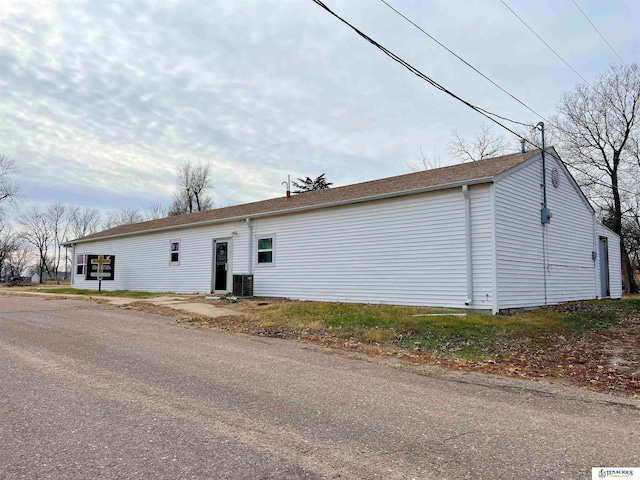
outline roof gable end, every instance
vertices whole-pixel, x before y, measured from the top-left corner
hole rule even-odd
[[[555,159],[562,169],[563,173],[567,178],[571,186],[591,213],[595,213],[594,209],[582,190],[554,147],[545,148],[546,154],[551,156]],[[529,159],[511,168],[506,170],[495,177],[493,181],[498,182],[526,167],[541,160],[541,155],[539,150],[536,150],[537,154]],[[546,181],[551,182],[550,177]]]

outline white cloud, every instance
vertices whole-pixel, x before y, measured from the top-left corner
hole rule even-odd
[[[289,174],[295,177],[324,173],[337,185],[403,173],[419,147],[444,152],[450,129],[471,133],[483,119],[410,74],[309,1],[267,2],[109,2],[87,1],[5,1],[0,4],[0,91],[0,151],[18,158],[23,183],[32,190],[55,184],[51,200],[85,200],[92,191],[107,208],[128,199],[141,205],[172,190],[175,165],[187,158],[210,162],[215,172],[216,200],[221,205],[256,200],[282,194],[281,181]],[[439,1],[398,7],[543,114],[550,114],[560,94],[579,81],[503,8],[478,1],[459,3]],[[482,80],[381,4],[375,2],[366,9],[349,2],[332,2],[331,7],[443,84],[484,107],[525,121],[533,115]],[[523,15],[591,79],[612,60],[570,5],[545,4],[517,5]],[[628,24],[627,35],[637,37],[629,22],[638,6],[630,2],[615,17],[609,12],[593,12],[595,21],[602,20],[603,27]],[[622,42],[633,49],[638,40]],[[546,8],[555,15],[539,17]]]

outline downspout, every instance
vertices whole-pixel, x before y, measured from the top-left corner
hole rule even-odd
[[[252,260],[253,258],[252,254],[253,246],[253,226],[250,218],[246,218],[244,221],[248,228],[248,271],[247,269],[248,274],[252,274],[252,270],[253,264]]]
[[[461,187],[465,202],[465,229],[466,251],[466,266],[467,288],[467,297],[465,303],[467,306],[471,305],[473,298],[473,280],[472,276],[473,272],[472,261],[472,241],[471,218],[471,205],[469,188],[466,184]]]

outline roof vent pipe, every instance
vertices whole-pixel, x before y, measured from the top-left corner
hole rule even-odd
[[[285,185],[286,185],[287,190],[286,191],[286,198],[291,198],[290,185],[291,185],[290,176],[289,174],[288,177],[287,181],[284,181],[280,184]]]
[[[521,146],[521,154],[525,154],[526,152],[526,145],[525,147],[526,142],[524,138],[521,138],[520,142]]]

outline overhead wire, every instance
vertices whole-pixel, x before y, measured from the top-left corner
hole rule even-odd
[[[531,108],[531,107],[514,95],[501,86],[470,63],[445,45],[397,9],[391,5],[385,0],[379,0],[398,15],[408,22],[448,52],[466,65],[482,77],[527,109],[535,115],[549,123],[552,123],[542,115]]]
[[[426,75],[403,59],[367,35],[356,27],[334,12],[320,0],[311,0],[315,3],[343,23],[349,27],[360,36],[392,59],[406,68],[412,73],[444,93],[446,93],[488,119],[527,143],[540,150],[541,146],[531,141],[495,119],[494,117],[531,128],[535,126],[505,117],[472,104],[457,95]],[[430,35],[424,32],[435,41],[476,71],[482,76],[513,98],[517,100],[535,114],[544,119],[544,117],[534,111],[521,102],[514,96],[510,94],[490,79],[484,75]],[[577,72],[521,19],[520,19],[526,26],[579,76],[592,88],[597,91],[589,82]],[[517,17],[520,18],[509,7],[503,0],[500,1]],[[566,133],[562,128],[547,120],[547,122]],[[384,3],[395,11],[385,0],[380,0]],[[408,19],[407,19],[418,28],[421,28]],[[404,17],[402,13],[396,12]]]
[[[598,95],[602,97],[605,101],[609,102],[610,100],[598,89],[584,77],[572,66],[555,50],[536,32],[507,4],[505,0],[500,0],[501,3],[528,29],[553,53],[569,68],[587,85]],[[566,134],[567,132],[563,130],[560,126],[556,124],[555,127]],[[581,12],[582,11],[578,5],[574,2]],[[585,15],[583,11],[583,15]]]
[[[505,0],[500,0],[501,3],[528,29],[550,50],[587,85],[597,94],[602,97],[605,101],[610,102],[610,99],[608,98],[597,88],[584,77],[573,67],[555,50],[537,33],[507,4]],[[626,67],[628,66],[599,31],[574,0],[572,1],[593,27],[596,31],[618,57]]]
[[[584,17],[610,49],[622,63],[624,65],[628,67],[628,64],[624,60],[607,40],[579,5],[575,0],[572,0],[572,2]],[[637,193],[623,188],[618,185],[618,190],[624,193],[630,194],[635,196]],[[595,182],[593,183],[601,187],[609,188],[611,187],[599,182]],[[577,170],[582,173],[587,173],[579,169],[573,165],[573,168]]]
[[[348,26],[359,35],[384,53],[392,59],[406,68],[420,78],[426,81],[431,85],[454,98],[514,135],[537,149],[541,149],[541,146],[531,141],[495,119],[492,116],[523,126],[537,128],[529,124],[510,119],[476,106],[465,100],[444,87],[417,69],[397,55],[386,48],[334,12],[320,0],[311,0],[324,9],[333,16]],[[567,133],[562,128],[549,122],[561,131]],[[620,188],[622,192],[633,193],[621,188]],[[544,119],[541,115],[537,115]]]
[[[613,47],[607,40],[578,4],[575,0],[572,0],[573,3],[580,12],[584,17],[591,25],[601,38],[624,65],[627,66],[627,64]]]
[[[593,89],[597,91],[593,85],[585,78],[573,67],[555,50],[536,32],[504,1],[506,0],[499,0],[515,17],[519,19],[522,24],[530,31],[552,52],[569,68],[588,85]]]
[[[475,105],[457,95],[425,74],[391,51],[373,39],[343,18],[334,12],[320,0],[311,0],[354,31],[368,42],[380,50],[386,55],[404,67],[412,73],[442,92],[447,94],[501,127],[536,148],[540,149],[540,146],[527,139],[499,121],[496,118],[531,128],[533,126],[527,123],[520,122],[500,115]]]

